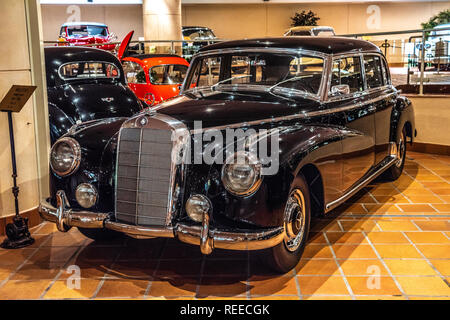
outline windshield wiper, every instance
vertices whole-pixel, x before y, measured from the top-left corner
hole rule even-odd
[[[277,83],[269,88],[268,91],[271,92],[277,87],[282,84],[285,83],[293,81],[301,80],[304,77],[297,76],[296,77],[290,78]]]
[[[282,84],[289,82],[300,80],[304,78],[303,76],[295,76],[297,77],[290,78],[277,83],[266,90],[271,94],[274,95],[274,89],[281,85]],[[314,95],[306,90],[303,90],[295,89],[296,91],[300,91],[304,92],[304,95],[312,96]],[[288,100],[292,100],[294,99],[290,99]],[[284,88],[287,89],[289,88]],[[281,92],[282,94],[282,91]]]
[[[210,87],[212,91],[216,90],[217,86],[223,83],[231,80],[244,78],[248,77],[252,77],[252,75],[244,75],[236,77],[231,77],[220,81]]]

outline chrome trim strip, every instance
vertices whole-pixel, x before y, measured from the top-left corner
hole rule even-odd
[[[366,178],[360,182],[346,193],[337,199],[332,201],[327,204],[326,205],[326,210],[327,212],[336,207],[343,202],[349,198],[360,190],[368,183],[378,176],[382,173],[392,165],[393,165],[397,158],[396,156],[389,156],[387,159],[387,163],[383,165],[377,170],[371,174]]]
[[[300,119],[309,118],[317,116],[321,116],[338,112],[346,111],[354,109],[359,108],[368,104],[374,103],[384,99],[390,96],[395,93],[389,93],[363,102],[346,106],[340,107],[309,112],[304,112],[291,115],[287,116],[275,117],[252,121],[243,122],[227,125],[205,128],[198,130],[191,130],[190,133],[195,134],[201,133],[207,130],[220,130],[237,128],[275,122],[292,120],[296,119]]]

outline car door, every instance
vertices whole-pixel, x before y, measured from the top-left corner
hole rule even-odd
[[[352,185],[360,179],[373,167],[375,160],[375,108],[365,90],[362,65],[360,55],[356,55],[332,59],[331,88],[331,107],[338,111],[331,120],[341,127],[342,137],[342,161],[343,165],[342,184],[342,189],[344,192],[352,187]],[[334,88],[344,88],[343,92],[337,92]]]
[[[376,109],[375,120],[375,164],[379,163],[389,155],[390,128],[392,111],[395,105],[396,97],[396,90],[390,85],[389,74],[384,58],[380,55],[372,54],[364,54],[364,67],[368,98],[373,101],[373,104]]]

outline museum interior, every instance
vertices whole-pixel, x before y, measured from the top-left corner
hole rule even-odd
[[[450,300],[450,0],[309,0],[0,0],[0,9],[0,244],[0,300],[87,300],[108,299],[173,300]]]

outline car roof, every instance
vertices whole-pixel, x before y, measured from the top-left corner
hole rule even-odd
[[[295,26],[297,27],[292,27],[286,30],[289,31],[304,31],[304,30],[308,31],[317,29],[322,30],[334,30],[332,27],[328,26]]]
[[[75,26],[80,26],[89,25],[96,26],[107,27],[107,25],[102,23],[92,22],[67,22],[63,24],[62,27]]]
[[[273,48],[300,49],[320,52],[326,54],[340,54],[354,51],[369,52],[382,52],[376,45],[367,41],[344,37],[324,37],[302,36],[293,36],[291,37],[260,38],[226,41],[217,43],[201,48],[198,52],[203,52],[215,50],[238,48]]]
[[[142,60],[154,58],[161,58],[168,57],[181,58],[180,56],[173,54],[137,54],[133,55],[130,55],[125,57],[130,57]]]
[[[182,30],[189,29],[207,29],[212,30],[208,27],[200,26],[182,26]]]
[[[52,47],[45,47],[44,49],[46,64],[53,63],[63,64],[68,62],[81,61],[98,61],[111,62],[117,65],[121,65],[120,64],[119,60],[112,54],[104,50],[89,47],[73,46],[56,46]]]

